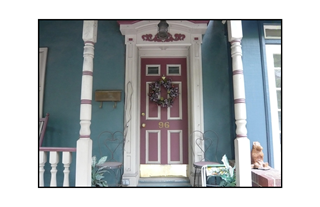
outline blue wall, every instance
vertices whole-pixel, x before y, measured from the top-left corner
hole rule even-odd
[[[267,128],[270,115],[268,114],[267,103],[267,98],[266,94],[268,90],[265,85],[266,78],[264,74],[265,74],[264,60],[263,45],[261,45],[261,37],[262,33],[259,29],[261,21],[246,20],[248,21],[242,21],[243,32],[242,47],[243,54],[242,58],[243,60],[244,76],[246,96],[247,116],[247,123],[248,137],[250,140],[251,146],[254,141],[258,141],[263,147],[264,161],[269,163],[272,167],[273,163],[273,158],[272,143],[271,137],[268,137],[271,129]]]
[[[235,159],[234,150],[235,128],[234,114],[233,97],[232,70],[229,58],[230,54],[227,38],[225,31],[225,25],[223,25],[221,21],[210,21],[206,32],[203,38],[202,49],[203,84],[204,117],[204,127],[205,131],[212,130],[216,132],[219,137],[219,142],[217,154],[217,158],[219,162],[225,153],[229,159]]]

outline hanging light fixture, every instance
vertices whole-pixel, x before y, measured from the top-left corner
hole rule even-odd
[[[167,39],[168,37],[168,26],[169,26],[167,22],[165,20],[161,20],[159,24],[158,25],[158,38],[162,40],[163,41]]]

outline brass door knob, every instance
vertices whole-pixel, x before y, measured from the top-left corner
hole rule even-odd
[[[140,114],[143,116],[145,116],[145,113]]]
[[[142,125],[143,128],[147,126],[146,125],[144,122]]]

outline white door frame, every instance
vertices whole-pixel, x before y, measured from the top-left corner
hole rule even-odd
[[[177,41],[165,42],[146,41],[142,35],[151,34],[154,36],[157,32],[157,25],[160,21],[140,21],[132,24],[120,24],[120,31],[125,37],[126,50],[125,89],[126,98],[129,93],[131,95],[129,100],[127,97],[125,101],[125,124],[129,119],[127,131],[124,158],[124,171],[123,180],[130,186],[137,186],[139,180],[140,152],[140,74],[141,58],[151,57],[155,58],[176,57],[183,57],[187,59],[188,96],[188,117],[189,134],[195,130],[203,131],[203,108],[202,67],[201,50],[202,36],[205,32],[207,28],[207,23],[195,23],[188,21],[168,21],[170,34],[181,34],[185,36]],[[192,166],[193,161],[198,161],[198,156],[200,152],[196,151],[193,153],[189,145],[189,166]],[[188,175],[192,184],[193,176],[193,167],[188,167]],[[195,145],[191,147],[195,150]]]

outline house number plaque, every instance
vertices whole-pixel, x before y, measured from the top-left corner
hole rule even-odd
[[[162,122],[159,122],[158,126],[159,124],[159,128],[164,128],[162,127],[166,128],[169,128],[170,127],[169,122],[164,122],[166,123]]]

